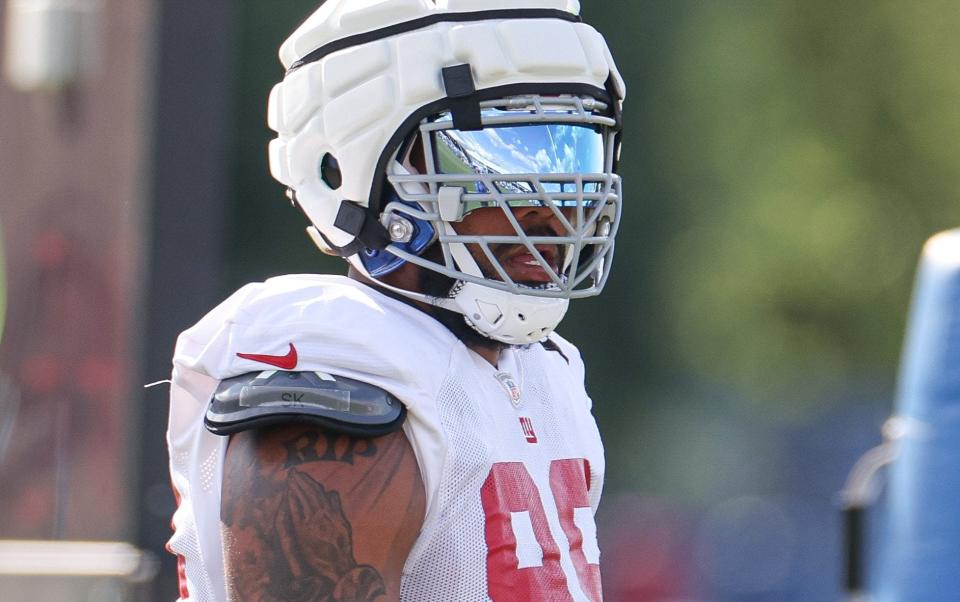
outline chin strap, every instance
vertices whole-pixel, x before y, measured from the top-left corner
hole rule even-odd
[[[569,306],[568,299],[537,297],[513,293],[470,282],[457,281],[453,287],[449,297],[435,297],[393,286],[371,276],[359,261],[351,259],[351,265],[367,278],[381,287],[412,300],[458,313],[464,316],[466,323],[487,338],[509,345],[527,345],[540,342],[550,335],[563,318]],[[469,266],[459,265],[468,274],[472,268],[479,272],[479,267],[462,244],[451,245],[451,252],[455,258],[462,253],[453,248],[459,245],[469,258],[464,260]]]
[[[466,323],[486,337],[508,344],[521,345],[536,343],[548,337],[563,318],[569,306],[568,299],[538,297],[505,291],[470,282],[458,281],[451,291],[450,296],[456,307],[455,311],[464,315]],[[466,274],[480,278],[484,276],[474,257],[463,243],[450,243],[449,248],[458,269]],[[445,234],[457,235],[452,225],[444,222]]]
[[[350,265],[367,279],[380,287],[415,301],[418,301],[429,305],[446,309],[459,313],[462,313],[451,298],[440,298],[396,287],[386,283],[379,279],[372,276],[365,268],[359,260],[354,261],[355,255],[349,259]]]
[[[370,275],[355,254],[350,260],[351,265],[367,278],[388,290],[407,298],[461,314],[468,325],[485,337],[510,345],[526,345],[540,342],[550,335],[563,318],[569,306],[569,299],[539,297],[514,293],[493,288],[476,283],[459,280],[453,286],[448,297],[440,298],[392,286]],[[486,278],[479,265],[464,243],[449,243],[448,247],[457,269],[470,276]],[[450,222],[443,221],[443,232],[448,236],[454,236],[458,234]],[[401,173],[409,170],[397,163],[393,168]]]
[[[540,342],[550,335],[563,318],[569,306],[569,299],[538,297],[512,293],[473,283],[459,281],[452,291],[453,300],[469,325],[486,337],[511,345],[526,345]]]

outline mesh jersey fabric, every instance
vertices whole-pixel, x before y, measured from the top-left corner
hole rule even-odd
[[[538,345],[509,351],[502,356],[499,371],[464,349],[457,350],[446,375],[433,408],[447,442],[432,510],[408,559],[401,586],[403,601],[452,600],[468,602],[490,600],[490,583],[500,581],[511,592],[508,600],[589,600],[598,598],[585,593],[569,550],[574,547],[561,524],[550,473],[553,462],[565,460],[587,460],[590,476],[578,483],[563,485],[582,487],[587,494],[591,523],[581,546],[594,551],[587,558],[595,566],[599,560],[592,520],[602,484],[603,458],[596,427],[582,396],[582,384],[575,383],[562,356]],[[526,521],[532,522],[533,507],[541,505],[550,528],[528,534],[533,539],[523,542],[520,530],[514,529],[517,543],[492,540],[485,530],[488,513],[512,510],[487,506],[481,493],[495,465],[519,465],[532,479],[534,487],[524,489],[521,483],[502,483],[504,490],[518,487],[522,495],[533,500],[518,500],[517,514],[527,514]],[[510,574],[491,575],[487,558],[503,545],[526,546],[535,557],[530,569],[542,568],[551,538],[560,552],[560,563],[566,583],[549,585],[551,581],[533,577],[530,585]],[[495,376],[506,373],[518,380],[519,402],[515,404]],[[530,427],[525,431],[521,417]]]
[[[598,503],[603,480],[603,450],[583,384],[583,366],[576,349],[557,335],[550,336],[560,352],[539,345],[505,350],[496,369],[469,350],[444,327],[424,313],[356,281],[337,276],[291,275],[245,286],[179,337],[174,357],[168,441],[172,481],[179,501],[168,549],[184,559],[185,589],[181,601],[226,602],[219,507],[223,460],[228,439],[210,434],[202,423],[207,404],[221,379],[263,369],[261,364],[238,357],[236,353],[283,354],[295,343],[299,362],[296,369],[328,372],[367,382],[391,392],[405,404],[409,413],[404,428],[416,456],[426,491],[426,519],[403,571],[402,600],[497,600],[496,588],[524,574],[548,589],[511,599],[594,600],[599,596],[598,552],[592,517]],[[527,568],[506,572],[494,561],[506,559]],[[508,525],[496,533],[492,525]],[[523,507],[535,498],[534,508]]]

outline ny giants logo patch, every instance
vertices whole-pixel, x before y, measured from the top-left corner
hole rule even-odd
[[[538,441],[531,418],[526,417],[518,417],[523,430],[524,435],[528,443],[532,444],[536,444]]]

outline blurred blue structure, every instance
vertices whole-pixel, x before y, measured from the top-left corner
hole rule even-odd
[[[879,523],[866,537],[875,541],[869,550],[863,582],[870,600],[923,602],[960,599],[960,422],[960,233],[959,229],[938,234],[926,243],[920,263],[905,345],[894,421],[889,423],[885,433],[888,443],[868,453],[857,467],[868,470],[891,460],[885,500],[875,513]],[[854,581],[860,581],[854,565]]]

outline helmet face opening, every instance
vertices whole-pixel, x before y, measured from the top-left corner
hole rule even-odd
[[[387,253],[462,282],[470,282],[517,294],[543,297],[570,298],[598,295],[608,275],[621,208],[620,178],[613,171],[618,126],[605,104],[592,98],[521,96],[481,103],[482,129],[465,131],[454,128],[451,113],[445,112],[423,120],[414,134],[419,144],[408,142],[400,148],[403,155],[413,146],[423,148],[422,173],[390,173],[386,178],[402,202],[386,200],[381,219],[389,232],[398,219],[431,224],[442,251],[442,261],[432,261],[398,243],[387,246]],[[488,232],[478,232],[465,226],[480,209],[499,226]],[[532,227],[525,216],[537,211],[537,222],[550,222],[550,227]]]

